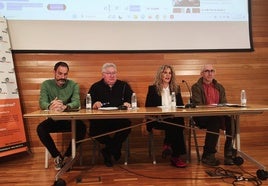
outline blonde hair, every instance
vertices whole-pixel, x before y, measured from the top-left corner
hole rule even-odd
[[[163,90],[162,73],[163,73],[165,69],[170,69],[171,71],[171,79],[169,85],[170,93],[175,92],[177,94],[180,90],[180,89],[177,83],[176,84],[175,72],[172,66],[168,65],[163,65],[158,68],[160,69],[158,69],[153,83],[156,87],[158,95],[161,95],[162,90]]]

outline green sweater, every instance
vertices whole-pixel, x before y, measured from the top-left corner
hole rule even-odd
[[[71,109],[76,108],[80,108],[80,92],[79,85],[73,81],[71,80],[67,80],[64,86],[62,87],[57,86],[55,79],[51,79],[44,81],[41,86],[40,94],[39,105],[42,110],[46,110],[49,106],[51,101],[52,101],[56,98],[63,101],[63,104],[69,106]]]

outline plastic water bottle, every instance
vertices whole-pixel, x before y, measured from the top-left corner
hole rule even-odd
[[[136,93],[133,93],[131,99],[131,105],[132,109],[136,109],[137,107],[137,100]]]
[[[92,108],[92,104],[91,95],[89,94],[87,94],[86,99],[86,109],[91,109]]]
[[[246,91],[245,90],[241,90],[241,106],[246,106],[247,100],[246,95]]]
[[[172,92],[171,97],[171,107],[176,107],[176,97],[175,92]]]

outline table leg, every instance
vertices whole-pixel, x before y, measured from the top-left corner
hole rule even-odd
[[[245,153],[241,151],[240,140],[240,119],[239,115],[236,115],[235,118],[236,135],[236,143],[237,153],[244,158],[258,166],[261,169],[266,170],[266,167],[264,165],[257,161],[252,157]]]
[[[240,150],[240,119],[239,115],[236,115],[234,120],[236,137],[235,136],[236,142],[236,148],[239,152]]]
[[[76,126],[76,122],[73,118],[73,120],[71,120],[72,136],[71,142],[72,144],[72,158],[75,158],[76,152],[76,128],[75,124]]]
[[[71,122],[71,136],[72,140],[71,138],[72,152],[72,157],[62,168],[56,175],[55,177],[56,183],[59,179],[60,181],[60,176],[70,169],[76,160],[77,159],[76,152],[76,120],[72,119]]]

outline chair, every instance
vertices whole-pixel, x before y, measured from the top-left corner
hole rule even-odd
[[[98,156],[100,156],[101,146],[101,145],[97,140],[93,140],[93,144],[92,157],[92,164],[94,165],[96,161],[96,155],[98,151]],[[129,135],[124,143],[125,147],[125,156],[124,165],[127,165],[128,163],[128,159],[130,155],[129,140]]]
[[[155,164],[156,164],[156,157],[155,153],[154,136],[155,136],[154,131],[157,130],[157,135],[160,135],[162,131],[163,130],[152,129],[151,131],[147,131],[148,133],[148,151],[149,157],[153,158],[152,159],[152,163]]]
[[[148,143],[148,151],[149,157],[153,158],[152,159],[152,163],[155,164],[156,164],[155,150],[154,145],[154,135],[153,130],[155,129],[150,130],[152,131],[148,131],[148,138],[149,136]]]
[[[192,141],[192,137],[194,141],[194,145],[196,152],[198,163],[202,162],[201,161],[201,158],[199,148],[203,148],[203,145],[199,145],[198,140],[199,142],[202,137],[202,141],[205,137],[206,133],[203,129],[200,129],[196,124],[192,117],[190,117],[189,122],[188,139],[188,154],[187,152],[188,157],[188,161],[191,162],[191,155]],[[218,152],[220,149],[220,137],[219,137],[217,147]],[[202,135],[197,132],[198,131],[202,131],[203,134]],[[224,133],[225,135],[225,130]]]
[[[190,117],[189,122],[188,139],[188,154],[187,152],[188,157],[188,161],[191,162],[191,156],[192,140],[192,136],[194,140],[194,144],[196,152],[198,163],[202,162],[201,161],[200,153],[199,150],[200,146],[198,144],[198,138],[196,132],[197,128],[199,129],[196,125],[192,117]]]
[[[51,157],[51,156],[47,148],[45,146],[45,168],[49,168],[49,160]],[[82,165],[82,160],[83,162],[82,155],[82,144],[80,144],[78,148],[79,148],[79,152],[80,158],[79,156],[80,161],[80,165]],[[61,143],[62,148],[64,147],[63,140]],[[69,132],[59,132],[62,133],[71,133]],[[54,134],[60,134],[58,133],[51,133]]]
[[[48,168],[49,166],[49,160],[51,157],[51,156],[47,148],[45,148],[45,168]],[[82,165],[83,160],[82,155],[82,148],[80,144],[79,149],[80,158],[79,156],[80,161],[80,165]]]
[[[199,137],[200,138],[204,137],[204,135],[201,136],[200,134],[198,137],[196,130],[202,130],[197,127],[192,119],[193,118],[190,118],[189,123],[188,138],[188,150],[187,154],[188,158],[188,161],[191,162],[191,155],[192,141],[192,137],[194,140],[194,144],[197,156],[198,161],[200,164],[201,160],[199,149],[200,147],[204,147],[198,144]],[[156,164],[156,159],[154,143],[154,130],[158,130],[157,129],[153,129],[150,131],[148,131],[148,138],[149,136],[148,143],[148,151],[149,157],[153,158],[152,159],[152,163],[155,164]]]

